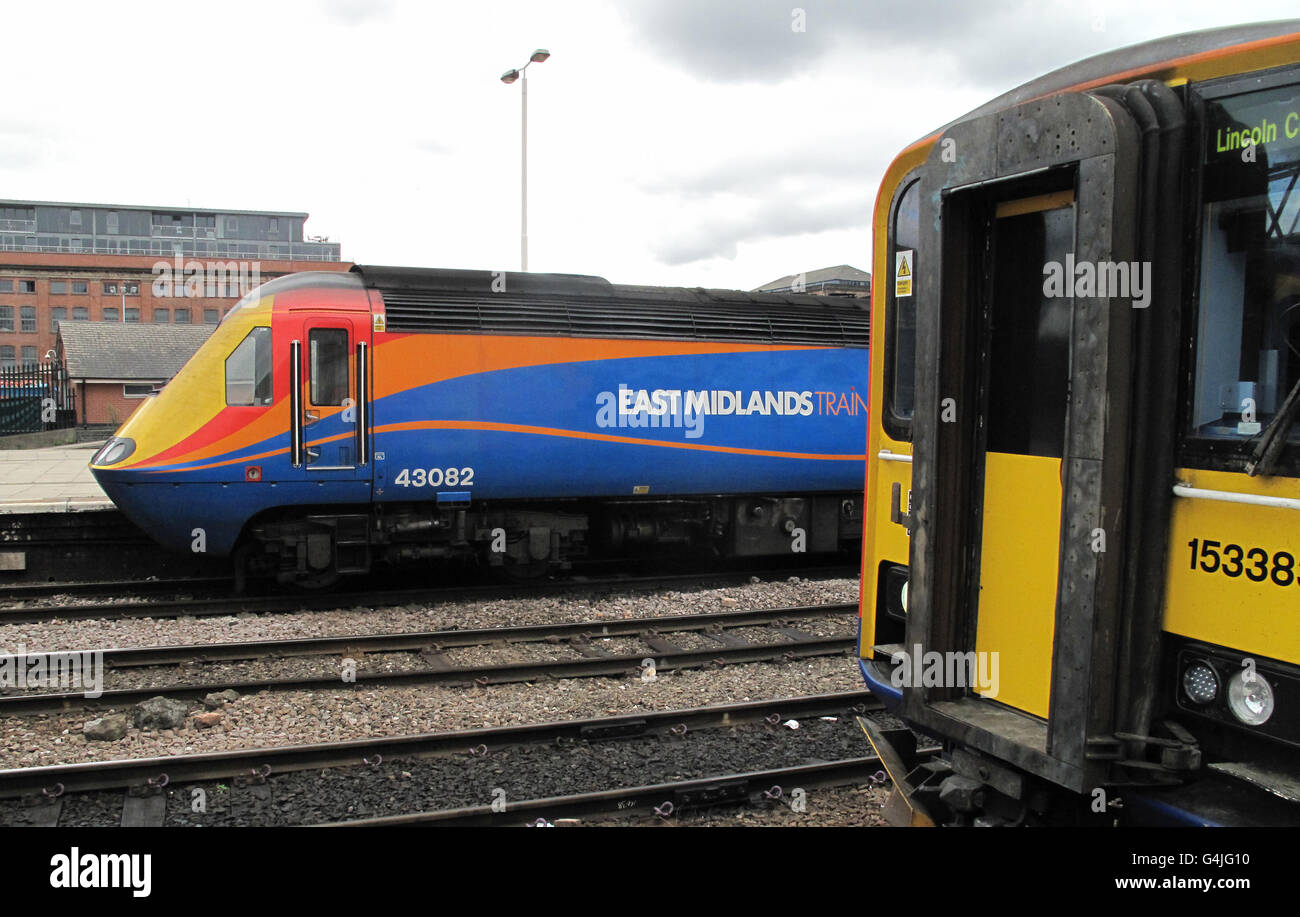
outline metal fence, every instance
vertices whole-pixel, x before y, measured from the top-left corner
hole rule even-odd
[[[0,366],[0,435],[35,432],[76,426],[75,405],[71,382],[61,364],[51,362]]]

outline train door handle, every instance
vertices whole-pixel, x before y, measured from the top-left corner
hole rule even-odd
[[[320,450],[308,447],[305,451],[307,464],[314,464],[320,457]]]
[[[312,424],[320,419],[318,414],[309,410],[305,412],[305,424]]]
[[[912,516],[903,512],[901,506],[901,482],[893,482],[891,487],[890,520],[895,524],[903,526],[910,534],[912,523]]]

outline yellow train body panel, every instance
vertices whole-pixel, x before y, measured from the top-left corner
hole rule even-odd
[[[1190,638],[1300,665],[1300,550],[1300,510],[1199,499],[1177,498],[1173,505],[1164,624],[1164,630]],[[1300,479],[1280,477],[1252,478],[1242,474],[1182,469],[1178,479],[1199,489],[1295,499],[1300,499]]]
[[[986,499],[983,521],[976,653],[996,654],[998,677],[989,690],[975,692],[1043,718],[1048,715],[1059,556],[1059,541],[1038,534],[1059,529],[1061,510],[1060,459],[989,452],[986,462],[985,495],[1016,493],[1016,499]]]

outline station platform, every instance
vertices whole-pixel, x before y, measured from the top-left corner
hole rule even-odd
[[[0,450],[0,514],[29,514],[91,512],[115,510],[114,504],[107,498],[96,482],[87,464],[102,441],[45,448]]]

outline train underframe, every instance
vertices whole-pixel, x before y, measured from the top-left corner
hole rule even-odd
[[[395,503],[274,510],[255,518],[246,529],[233,558],[240,589],[249,578],[313,588],[327,587],[345,575],[366,574],[379,567],[397,568],[446,561],[485,565],[511,578],[528,579],[572,568],[575,563],[673,554],[724,558],[829,554],[858,549],[862,528],[861,493],[822,493],[799,495],[723,495],[629,500],[623,499],[534,502],[486,501],[469,505]]]

